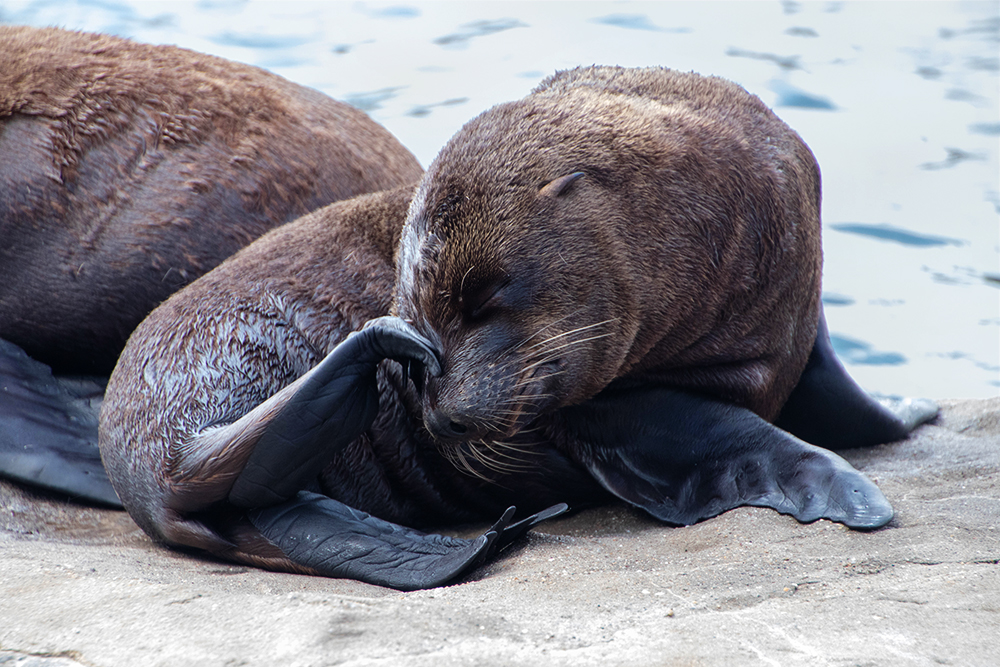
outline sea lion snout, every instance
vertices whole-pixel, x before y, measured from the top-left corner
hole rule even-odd
[[[469,435],[475,435],[468,425],[456,420],[452,415],[439,409],[431,409],[424,412],[424,424],[436,441],[443,442],[461,441],[466,440]]]
[[[496,372],[496,364],[459,361],[458,366],[459,372],[445,372],[439,378],[425,372],[422,399],[422,411],[425,428],[439,444],[446,445],[477,441],[509,435],[520,428],[519,411],[510,396],[515,379]]]

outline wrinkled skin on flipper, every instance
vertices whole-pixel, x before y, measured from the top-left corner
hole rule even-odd
[[[560,515],[569,509],[565,504],[555,506],[514,524],[509,524],[516,509],[512,507],[484,534],[473,540],[424,533],[379,519],[323,495],[301,491],[294,500],[247,513],[257,529],[291,559],[326,576],[354,579],[401,590],[413,590],[443,585],[491,558],[539,522]]]
[[[855,383],[836,356],[831,343],[824,312],[821,310],[817,336],[807,364],[795,388],[783,407],[775,425],[810,443],[833,450],[870,446],[903,439],[916,427],[934,419],[938,413],[938,407],[932,401],[925,399],[905,399],[889,407],[875,400]]]
[[[610,492],[668,523],[688,525],[743,505],[770,507],[806,523],[825,517],[856,529],[876,529],[892,519],[893,509],[877,487],[838,455],[800,440],[770,424],[748,410],[713,399],[663,387],[609,390],[583,405],[563,411],[565,428],[574,434],[582,448],[582,462]]]
[[[81,379],[75,382],[61,381],[53,376],[49,367],[30,358],[21,348],[0,338],[0,470],[4,476],[66,494],[72,498],[121,509],[121,504],[103,468],[96,440],[97,413],[90,403],[98,403],[104,387],[97,382]]]
[[[419,363],[431,373],[440,373],[439,363],[427,342],[401,320],[387,317],[374,320],[342,341],[311,371],[233,424],[206,434],[206,443],[194,443],[185,450],[191,459],[177,466],[187,471],[183,483],[191,498],[171,498],[170,504],[187,509],[183,519],[168,519],[158,528],[168,541],[202,548],[231,559],[288,570],[351,579],[406,590],[438,586],[461,575],[498,552],[539,521],[567,511],[563,504],[511,525],[515,508],[510,508],[490,530],[473,540],[426,534],[373,517],[326,496],[306,490],[326,464],[346,446],[371,427],[380,406],[376,370],[382,359]],[[213,506],[220,502],[245,510],[243,518],[217,514]],[[191,469],[206,482],[200,485],[191,478]]]

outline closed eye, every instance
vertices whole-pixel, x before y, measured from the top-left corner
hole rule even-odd
[[[497,282],[492,282],[480,288],[467,288],[463,294],[461,300],[462,311],[468,319],[473,320],[481,319],[491,311],[502,305],[504,288],[510,283],[509,277]]]

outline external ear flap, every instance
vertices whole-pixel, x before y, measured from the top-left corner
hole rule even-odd
[[[538,198],[555,198],[564,194],[577,179],[584,176],[584,172],[575,172],[555,179],[544,186],[539,191]]]

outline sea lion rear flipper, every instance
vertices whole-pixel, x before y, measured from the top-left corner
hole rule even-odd
[[[120,508],[121,504],[110,483],[101,461],[97,443],[97,415],[103,388],[98,382],[66,382],[55,378],[47,366],[30,358],[21,348],[0,338],[0,475],[22,482],[64,493],[74,498]]]
[[[291,560],[326,576],[348,578],[402,590],[415,590],[443,585],[479,565],[538,522],[564,512],[566,506],[557,506],[510,526],[515,508],[509,508],[491,528],[478,538],[468,539],[424,533],[379,519],[322,495],[301,490],[294,499],[271,507],[248,511],[247,516],[256,529]]]
[[[247,515],[256,528],[291,560],[326,576],[352,579],[403,590],[414,590],[442,585],[475,564],[479,556],[498,535],[492,530],[471,541],[439,535],[428,535],[371,516],[322,495],[301,491],[293,499],[271,507],[249,511]]]
[[[670,523],[687,525],[742,505],[767,506],[807,523],[824,517],[858,529],[876,529],[891,520],[894,512],[878,487],[836,454],[806,443],[767,423],[751,411],[704,397],[664,388],[642,388],[604,393],[582,405],[566,410],[566,424],[579,438],[583,446],[582,461],[601,484],[617,496]]]
[[[895,403],[891,408],[874,399],[855,383],[837,357],[833,349],[824,315],[821,311],[817,337],[806,366],[797,385],[783,407],[775,425],[812,444],[835,450],[879,444],[903,439],[916,427],[935,418],[938,413],[938,406],[928,399],[906,399]]]
[[[379,403],[376,368],[383,359],[390,358],[404,363],[416,359],[434,372],[441,372],[437,359],[429,344],[407,324],[396,318],[385,317],[370,321],[360,332],[352,333],[306,376],[264,429],[229,494],[229,501],[240,507],[257,508],[285,501],[307,486],[340,450],[370,427],[377,414]]]

